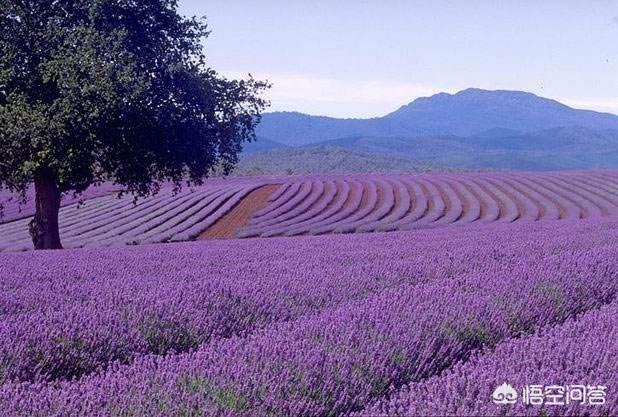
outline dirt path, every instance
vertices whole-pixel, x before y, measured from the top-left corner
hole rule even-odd
[[[247,225],[253,213],[265,207],[268,203],[268,199],[271,194],[275,192],[280,185],[267,185],[254,190],[241,200],[235,207],[222,217],[198,237],[199,240],[208,239],[227,239],[236,238],[238,231],[246,225]]]

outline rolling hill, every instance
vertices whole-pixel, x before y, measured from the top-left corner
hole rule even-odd
[[[238,175],[287,175],[321,173],[358,173],[401,172],[423,172],[436,169],[437,165],[418,161],[403,154],[397,155],[377,154],[368,149],[338,146],[334,144],[320,144],[300,147],[284,147],[261,152],[252,152],[243,154],[233,174]]]
[[[7,363],[0,375],[0,408],[4,416],[291,416],[345,416],[430,415],[434,416],[543,415],[540,409],[518,404],[509,409],[490,400],[495,387],[506,380],[519,390],[531,381],[555,384],[571,381],[609,386],[605,405],[593,407],[577,401],[551,408],[553,415],[617,415],[618,404],[613,388],[618,380],[616,363],[618,303],[618,248],[616,219],[600,219],[443,228],[424,231],[216,241],[28,253],[0,253],[1,310],[0,363]]]
[[[256,177],[209,180],[202,186],[176,193],[169,187],[164,187],[158,195],[134,202],[131,196],[117,197],[114,189],[90,190],[84,205],[67,199],[60,212],[60,232],[65,247],[93,247],[143,244],[219,238],[285,236],[423,229],[456,225],[589,219],[618,215],[618,171],[603,170],[556,173],[460,173],[308,175],[281,177]],[[28,217],[24,217],[0,224],[0,251],[29,250],[32,246],[28,231]],[[7,209],[16,206],[14,201]]]
[[[271,174],[271,167],[291,153],[291,148],[313,149],[320,147],[341,152],[360,153],[377,160],[396,157],[399,161],[407,159],[412,163],[460,169],[491,169],[550,170],[618,167],[618,115],[574,109],[556,101],[519,91],[467,89],[456,94],[441,93],[427,98],[420,98],[383,117],[368,119],[342,119],[283,112],[266,114],[257,131],[266,144],[259,158],[252,157],[252,169],[262,168],[262,172]],[[296,161],[293,172],[319,172],[320,159],[305,151],[305,159]],[[258,159],[263,162],[261,167],[254,166]],[[398,165],[392,171],[400,170]]]
[[[471,137],[462,137],[453,135],[409,137],[349,137],[324,142],[321,146],[352,150],[383,158],[387,156],[402,158],[413,158],[417,161],[432,166],[462,169],[523,170],[550,170],[618,167],[618,130],[597,130],[579,127],[560,127],[551,129],[526,133],[507,131],[487,131]],[[265,153],[263,158],[270,154]],[[311,147],[319,145],[307,145]]]
[[[492,91],[470,88],[455,94],[440,93],[430,97],[420,98],[383,117],[367,119],[341,119],[319,116],[313,116],[292,112],[278,112],[265,114],[257,130],[258,136],[290,146],[296,146],[353,136],[405,137],[450,135],[467,137],[481,134],[489,130],[506,131],[507,135],[515,132],[531,132],[556,128],[577,126],[597,130],[618,129],[618,116],[606,113],[575,109],[555,101],[526,92],[501,90]]]
[[[117,197],[113,186],[89,190],[84,206],[68,198],[61,212],[61,231],[66,248],[83,248],[31,253],[0,253],[0,364],[0,408],[6,416],[134,415],[171,416],[339,415],[369,417],[380,415],[449,415],[502,415],[505,408],[488,400],[504,378],[519,388],[529,381],[532,362],[538,378],[553,374],[558,381],[592,381],[611,386],[618,378],[614,359],[618,354],[616,322],[618,315],[618,171],[588,171],[581,172],[330,175],[210,179],[202,186],[176,194],[166,187],[160,194],[134,204],[131,196]],[[28,250],[27,220],[23,218],[0,224],[0,252]],[[586,406],[574,401],[554,410],[560,415],[583,415]],[[609,394],[598,415],[616,415],[618,401]],[[445,402],[423,401],[428,393],[447,393]],[[531,407],[519,406],[516,415],[530,414]],[[20,214],[11,200],[6,212]],[[473,401],[460,401],[461,391]]]

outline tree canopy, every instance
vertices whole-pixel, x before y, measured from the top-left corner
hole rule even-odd
[[[156,192],[161,182],[172,181],[177,185],[199,183],[217,167],[227,174],[236,162],[243,142],[255,139],[254,129],[266,104],[260,93],[269,85],[249,77],[245,80],[228,80],[207,66],[202,43],[209,33],[204,19],[181,17],[175,0],[0,0],[0,185],[21,194],[34,183],[37,196],[37,215],[43,223],[31,225],[31,234],[45,234],[49,219],[44,216],[46,198],[56,199],[63,192],[81,192],[91,185],[110,180],[125,185],[128,191],[141,195]]]

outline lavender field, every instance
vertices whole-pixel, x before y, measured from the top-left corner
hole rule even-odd
[[[81,205],[70,195],[65,196],[65,204],[60,213],[60,231],[65,248],[114,246],[186,241],[217,237],[259,237],[317,235],[335,233],[402,231],[470,224],[513,223],[553,220],[570,220],[609,217],[618,214],[618,171],[612,170],[533,173],[504,173],[321,175],[282,177],[255,177],[206,180],[205,184],[175,193],[170,185],[164,185],[158,194],[135,202],[130,195],[117,198],[118,187],[109,184],[89,189],[83,196]],[[32,212],[32,199],[25,206],[0,194],[5,206],[5,216],[0,218],[0,251],[23,251],[33,248],[27,228]]]
[[[0,254],[0,410],[6,416],[196,416],[557,415],[609,416],[618,414],[618,354],[616,340],[618,277],[618,219],[609,215],[537,222],[498,222],[385,233],[366,233],[262,239],[240,239],[167,244]],[[568,405],[542,396],[524,405],[522,388],[534,386],[585,386],[587,398],[572,396]],[[513,386],[520,396],[514,403],[495,404],[491,393],[504,382]]]
[[[453,225],[499,223],[546,220],[575,219],[607,216],[618,213],[618,172],[610,170],[561,173],[474,173],[407,175],[364,175],[333,176],[317,175],[286,180],[272,196],[268,205],[255,213],[250,222],[238,232],[238,237],[254,237],[291,236],[311,234],[407,230]]]
[[[615,2],[259,1],[136,0],[40,1],[0,0],[0,417],[618,417],[618,15]]]
[[[138,244],[193,240],[231,210],[241,200],[257,188],[266,186],[274,181],[267,178],[260,179],[210,180],[203,186],[186,188],[177,193],[170,184],[164,184],[162,188],[156,195],[136,200],[130,195],[119,195],[120,188],[108,183],[89,189],[78,199],[70,195],[65,196],[64,205],[60,211],[60,227],[65,247],[134,245]],[[27,230],[33,211],[33,198],[28,199],[25,205],[6,192],[4,200],[4,216],[0,217],[0,251],[22,251],[32,249],[32,242]]]

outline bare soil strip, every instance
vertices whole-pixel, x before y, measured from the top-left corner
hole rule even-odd
[[[419,181],[419,185],[423,191],[424,192],[427,203],[427,207],[422,216],[417,219],[417,221],[418,221],[424,218],[430,213],[432,212],[432,210],[436,203],[432,197],[430,192],[428,188],[424,183],[420,182]]]
[[[560,202],[560,197],[561,197],[558,193],[554,192],[545,185],[537,182],[533,179],[528,177],[524,177],[524,182],[534,191],[539,194],[557,207],[559,214],[559,219],[565,219],[567,216],[567,209],[564,205],[564,203]],[[580,211],[579,216],[581,219],[581,208],[577,206]],[[564,199],[567,201],[572,202],[570,199]]]
[[[433,184],[439,193],[440,197],[445,204],[444,209],[440,216],[435,219],[434,222],[438,221],[447,216],[447,215],[453,208],[453,202],[452,202],[444,188],[443,189],[444,185],[437,181],[434,179]]]
[[[263,186],[253,191],[239,201],[240,202],[227,213],[218,220],[198,237],[198,240],[213,239],[227,239],[236,238],[237,232],[242,228],[246,226],[254,213],[267,205],[269,197],[275,192],[280,184]]]
[[[466,198],[464,196],[461,191],[457,186],[452,183],[459,181],[453,178],[451,183],[447,177],[446,182],[451,188],[457,198],[461,202],[462,210],[459,216],[452,222],[456,222],[463,218],[470,210],[470,201]],[[475,221],[479,218],[472,220]]]
[[[355,190],[355,189],[352,185],[352,183],[350,183],[350,190],[347,198],[342,207],[342,210],[345,210],[351,207],[356,195]],[[359,180],[359,183],[361,186],[360,192],[363,193],[365,186],[363,182]],[[357,209],[361,207],[362,205],[362,196],[361,198],[361,203],[360,203],[358,208]]]
[[[506,215],[507,210],[505,201],[493,192],[487,185],[483,180],[473,180],[484,192],[488,194],[498,207],[499,211],[498,216],[495,220],[503,219]],[[518,219],[521,215],[521,210],[517,201],[510,193],[505,192],[503,188],[496,186],[496,188],[500,191],[507,197],[511,199],[515,205],[517,210]],[[485,203],[487,211],[489,210],[490,200]],[[494,183],[491,184],[495,185]]]
[[[531,197],[530,192],[526,190],[526,186],[521,183],[515,179],[512,179],[513,182],[507,182],[509,181],[501,177],[500,181],[496,181],[495,183],[497,186],[500,182],[505,183],[521,194],[533,203],[537,208],[539,213],[536,220],[540,220],[544,218],[547,211],[547,209],[544,204],[542,204],[535,198]],[[519,212],[521,218],[524,214],[524,207],[522,203],[517,199],[516,199]],[[503,190],[503,192],[507,193],[506,186]]]
[[[360,210],[366,206],[368,205],[369,195],[368,186],[364,183],[366,182],[361,182],[362,186],[362,195],[360,204],[358,208],[358,210]],[[354,214],[356,213],[351,213]]]
[[[480,209],[478,218],[473,221],[475,221],[483,219],[485,215],[489,212],[489,208],[490,202],[485,199],[481,198],[481,195],[469,184],[470,178],[465,179],[467,180],[461,182],[462,186],[469,192],[471,196],[479,202],[479,207]],[[477,185],[479,184],[474,183]]]
[[[385,218],[386,218],[392,214],[398,205],[403,199],[399,188],[395,182],[397,181],[393,181],[393,191],[394,199],[393,204],[390,210],[383,216],[378,220],[381,220]],[[404,183],[404,188],[406,188],[407,189],[403,192],[408,192],[407,188]],[[392,221],[396,221],[400,219],[395,219]],[[407,214],[407,209],[406,212]]]

